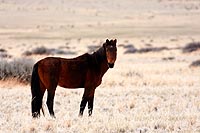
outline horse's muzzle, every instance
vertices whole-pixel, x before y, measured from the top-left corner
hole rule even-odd
[[[108,63],[108,67],[111,68],[115,67],[114,66],[114,63]]]

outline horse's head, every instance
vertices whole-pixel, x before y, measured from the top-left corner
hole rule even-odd
[[[117,54],[117,49],[116,45],[117,41],[116,39],[114,40],[110,40],[110,41],[107,39],[103,46],[105,50],[106,54],[107,62],[108,62],[108,66],[109,68],[113,68],[114,66],[115,60],[116,62]]]

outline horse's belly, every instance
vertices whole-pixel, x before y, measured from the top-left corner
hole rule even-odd
[[[74,89],[78,88],[82,88],[85,86],[80,83],[75,82],[77,83],[70,82],[72,83],[68,82],[59,82],[58,85],[65,88],[73,88]]]

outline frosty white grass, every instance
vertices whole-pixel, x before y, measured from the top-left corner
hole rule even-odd
[[[103,132],[151,132],[164,131],[171,132],[182,131],[186,132],[191,131],[200,131],[200,101],[199,97],[200,93],[198,88],[182,87],[179,88],[175,87],[141,87],[131,86],[123,87],[125,86],[118,87],[116,86],[108,88],[100,88],[96,90],[94,112],[92,117],[87,116],[86,108],[83,118],[78,117],[79,106],[83,91],[83,89],[75,90],[64,89],[59,87],[57,89],[55,100],[55,113],[57,118],[55,119],[50,118],[45,104],[46,100],[46,96],[45,96],[43,105],[45,110],[46,117],[41,116],[39,119],[32,119],[30,107],[31,97],[29,86],[24,87],[15,89],[5,89],[1,88],[0,99],[1,97],[0,124],[0,131],[7,132],[80,132]]]

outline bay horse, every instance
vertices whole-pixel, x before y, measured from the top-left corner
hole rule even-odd
[[[43,95],[47,89],[47,102],[46,102],[49,112],[52,117],[55,117],[54,110],[53,111],[54,98],[57,85],[66,88],[70,89],[77,88],[84,88],[84,92],[80,106],[79,116],[82,116],[86,105],[88,102],[88,113],[90,117],[92,114],[94,97],[95,89],[101,84],[103,75],[106,73],[109,68],[113,68],[117,57],[117,49],[116,45],[117,41],[116,39],[112,40],[107,39],[103,46],[96,51],[92,54],[86,53],[75,58],[69,59],[62,58],[56,57],[47,57],[37,62],[33,67],[31,82],[31,87],[32,99],[31,103],[32,113],[32,117],[35,118],[40,117],[40,111],[42,108],[42,103]]]

